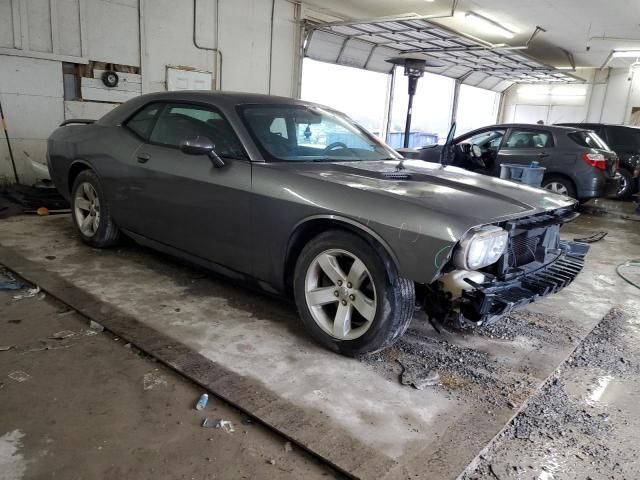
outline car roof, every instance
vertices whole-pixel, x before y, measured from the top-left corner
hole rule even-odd
[[[214,91],[192,90],[177,90],[179,91],[158,92],[145,95],[146,99],[150,100],[181,100],[190,99],[196,101],[212,101],[216,103],[224,103],[237,105],[246,104],[285,104],[316,105],[312,102],[308,102],[288,97],[253,93],[229,91]]]
[[[527,123],[507,123],[503,124],[499,124],[487,127],[519,128],[527,128],[546,129],[562,131],[576,131],[577,128],[572,126],[564,126],[552,124],[541,124],[533,123],[535,124]],[[486,126],[482,128],[487,128]]]
[[[584,125],[586,129],[586,126],[591,126],[595,125],[600,126],[615,127],[619,127],[635,129],[640,130],[640,126],[632,125],[617,124],[598,122],[585,122],[577,123],[563,122],[555,125],[562,126],[576,126],[576,127]]]

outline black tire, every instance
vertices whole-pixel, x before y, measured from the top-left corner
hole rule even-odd
[[[71,199],[71,204],[72,216],[74,224],[83,241],[91,246],[99,248],[105,248],[117,244],[120,238],[120,232],[113,220],[110,213],[110,209],[99,179],[93,170],[88,169],[80,172],[76,178],[73,184]],[[76,203],[78,190],[84,183],[89,183],[95,191],[99,200],[99,217],[98,226],[93,235],[88,235],[83,232],[78,222],[79,220],[76,211]]]
[[[615,198],[622,200],[630,198],[634,192],[634,184],[635,180],[631,172],[625,169],[621,169],[617,172],[623,177],[624,184],[622,189],[618,191]]]
[[[562,185],[566,189],[569,197],[576,198],[576,190],[573,182],[565,177],[557,175],[550,175],[544,177],[542,184],[542,188],[549,190],[551,190],[550,185],[554,183]]]
[[[331,350],[345,355],[352,356],[379,351],[391,345],[406,331],[413,317],[415,306],[415,288],[413,282],[399,276],[394,263],[382,248],[351,232],[339,230],[330,230],[315,237],[303,248],[297,261],[294,276],[294,293],[297,307],[305,329],[318,343]],[[305,289],[306,274],[312,263],[321,253],[332,249],[338,249],[348,252],[361,260],[369,272],[376,291],[376,312],[368,330],[358,338],[346,340],[337,338],[324,331],[314,319],[306,300]]]
[[[113,88],[117,86],[119,82],[119,77],[116,72],[111,70],[108,70],[103,72],[102,76],[102,80],[104,85],[110,88]]]

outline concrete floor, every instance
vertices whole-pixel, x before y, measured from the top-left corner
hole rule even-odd
[[[601,217],[584,216],[565,230],[566,234],[585,234],[600,228],[610,230],[609,238],[593,246],[588,265],[578,281],[559,295],[546,299],[511,319],[511,324],[524,327],[506,333],[495,329],[467,334],[436,332],[418,317],[401,343],[383,354],[359,361],[340,358],[316,348],[297,332],[293,307],[211,278],[139,247],[126,246],[116,251],[97,252],[79,244],[66,217],[36,218],[17,218],[4,222],[0,242],[41,267],[67,279],[102,302],[131,313],[139,320],[176,338],[209,359],[230,369],[237,377],[253,379],[256,389],[274,392],[303,415],[298,420],[322,421],[321,431],[273,421],[273,412],[264,406],[255,414],[309,449],[324,456],[344,470],[366,478],[391,477],[455,478],[505,426],[519,408],[616,303],[623,309],[634,309],[633,296],[638,294],[614,276],[614,265],[638,254],[640,242],[637,224],[613,216]],[[429,362],[435,351],[444,385],[425,391],[416,391],[398,384],[401,362]],[[300,477],[325,473],[307,460],[292,467]],[[224,478],[239,478],[211,464],[209,470]],[[197,391],[192,391],[182,406],[189,412]],[[201,443],[185,448],[179,452],[202,452]],[[7,432],[9,444],[14,446],[17,426]],[[118,372],[118,358],[103,362]],[[4,368],[4,359],[16,352],[0,352],[0,367]],[[71,351],[75,348],[42,352],[47,355]],[[259,464],[268,476],[271,464]],[[29,298],[13,305],[38,301]],[[143,445],[148,431],[138,437]],[[0,411],[0,427],[6,421]],[[464,359],[460,366],[452,358]],[[57,370],[59,378],[68,372]]]
[[[196,411],[194,407],[203,390],[108,332],[97,333],[89,328],[88,320],[47,295],[16,301],[11,297],[18,292],[0,291],[0,347],[12,346],[11,350],[0,352],[0,480],[55,478],[72,479],[245,479],[299,479],[302,471],[308,479],[342,478],[337,473],[299,449],[286,444],[286,440],[260,424],[247,422],[248,418],[224,402],[213,397],[204,411]],[[205,418],[230,420],[235,431],[228,433],[220,429],[200,427]],[[17,371],[29,376],[23,381],[14,380]],[[64,340],[51,337],[71,335]]]

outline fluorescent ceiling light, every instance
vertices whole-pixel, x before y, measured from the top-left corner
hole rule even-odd
[[[474,24],[479,28],[486,32],[486,33],[495,34],[508,38],[513,38],[515,33],[496,22],[478,14],[471,12],[467,12],[465,16],[466,20]]]
[[[640,50],[632,50],[616,51],[614,50],[612,54],[613,59],[614,58],[635,58],[640,57]]]

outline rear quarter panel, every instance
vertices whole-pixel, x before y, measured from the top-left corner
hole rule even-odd
[[[82,164],[94,170],[100,179],[107,199],[111,206],[113,218],[117,221],[123,206],[118,195],[118,190],[126,176],[128,163],[136,150],[144,142],[123,127],[97,124],[90,125],[71,125],[58,128],[50,137],[48,141],[48,159],[52,180],[62,195],[69,199],[72,187],[69,181],[69,173],[71,168],[78,164]]]

